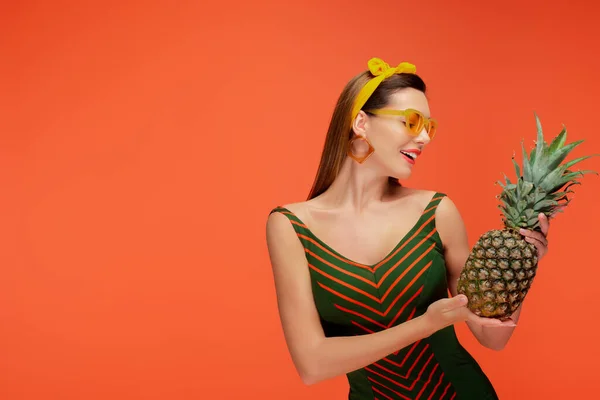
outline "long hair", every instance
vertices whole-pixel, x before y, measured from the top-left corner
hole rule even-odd
[[[354,101],[360,90],[374,76],[367,70],[355,76],[347,83],[339,97],[331,118],[324,145],[318,169],[308,199],[312,199],[327,190],[336,178],[347,155],[348,146],[353,134],[352,129],[351,113]],[[407,88],[413,88],[422,92],[426,93],[426,86],[423,80],[416,74],[401,73],[393,75],[382,81],[363,107],[363,109],[376,109],[384,107],[388,104],[391,95],[400,90]],[[397,183],[397,179],[389,178],[391,184]]]

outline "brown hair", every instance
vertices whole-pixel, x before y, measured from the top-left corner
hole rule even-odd
[[[350,80],[341,93],[334,110],[327,133],[317,173],[311,190],[308,199],[312,199],[327,190],[338,174],[344,160],[347,156],[348,145],[353,133],[351,123],[351,113],[354,101],[361,88],[373,77],[369,71],[364,71]],[[376,109],[384,107],[388,104],[390,96],[400,90],[407,88],[413,88],[422,92],[426,93],[426,86],[423,80],[416,74],[401,73],[393,75],[383,81],[374,92],[362,109]],[[390,177],[390,183],[394,184],[398,181]]]

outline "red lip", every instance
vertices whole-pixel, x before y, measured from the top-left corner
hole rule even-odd
[[[421,153],[421,151],[417,149],[408,149],[404,150],[404,149],[400,152],[407,162],[408,162],[412,165],[416,164],[415,163],[415,160],[414,160],[410,157],[403,154],[403,152],[408,153],[415,153],[418,157]]]
[[[416,154],[419,155],[421,154],[421,151],[417,149],[404,149],[401,151],[407,152],[411,152]]]
[[[405,159],[408,162],[413,165],[415,164],[415,160],[414,160],[411,158],[401,153],[401,154]]]

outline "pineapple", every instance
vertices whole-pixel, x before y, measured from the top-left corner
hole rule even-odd
[[[516,172],[517,182],[513,184],[505,174],[505,182],[498,181],[503,191],[496,197],[500,202],[499,208],[502,212],[504,228],[500,230],[491,230],[483,234],[475,244],[461,273],[458,283],[458,293],[466,295],[469,299],[468,308],[478,316],[506,319],[517,309],[524,300],[536,275],[538,259],[537,250],[534,245],[527,242],[519,232],[520,228],[541,231],[538,216],[542,212],[549,217],[562,210],[571,200],[567,195],[574,192],[569,187],[581,183],[575,179],[595,170],[571,171],[570,168],[577,163],[592,156],[587,156],[562,164],[567,155],[584,140],[565,145],[567,133],[565,126],[549,145],[545,142],[539,118],[535,115],[537,127],[537,141],[529,156],[521,142],[523,157],[522,163],[523,173],[513,157],[513,162]]]

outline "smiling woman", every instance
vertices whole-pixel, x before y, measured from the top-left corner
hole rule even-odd
[[[435,136],[437,124],[431,115],[426,95],[426,86],[413,65],[404,62],[394,69],[375,57],[369,61],[369,69],[352,79],[343,91],[334,110],[318,172],[308,200],[274,208],[267,221],[267,241],[275,282],[280,315],[287,344],[298,373],[306,384],[313,384],[346,373],[350,386],[349,399],[496,399],[497,395],[489,380],[472,356],[458,343],[453,324],[465,321],[479,342],[491,349],[500,350],[511,337],[520,309],[507,321],[479,317],[468,310],[466,297],[456,293],[456,282],[469,253],[464,225],[455,206],[445,194],[406,187],[398,183],[409,178],[420,154]]]

